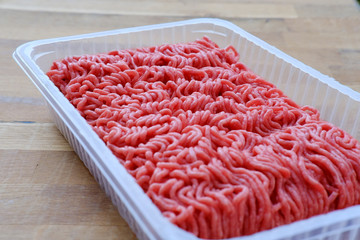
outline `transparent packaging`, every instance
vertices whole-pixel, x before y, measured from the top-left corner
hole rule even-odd
[[[291,57],[229,22],[218,19],[202,18],[170,23],[138,27],[52,39],[40,40],[26,43],[18,47],[13,55],[15,60],[38,88],[48,103],[49,109],[57,126],[94,177],[112,201],[139,239],[186,239],[190,240],[198,238],[170,223],[144,193],[140,187],[121,165],[116,158],[76,110],[54,85],[45,74],[54,61],[68,56],[104,53],[117,49],[127,49],[173,43],[194,41],[206,35],[221,47],[233,45],[241,56],[241,61],[254,72],[268,81],[273,83],[299,105],[311,105],[320,111],[321,118],[338,126],[360,140],[360,132],[358,127],[360,122],[360,94]],[[360,205],[335,211],[248,236],[232,238],[238,240],[300,240],[360,239]]]

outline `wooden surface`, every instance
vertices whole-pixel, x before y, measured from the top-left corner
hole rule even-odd
[[[120,216],[79,159],[53,124],[41,95],[12,59],[11,55],[17,46],[31,40],[56,37],[187,19],[197,17],[219,17],[230,21],[323,73],[332,76],[342,83],[360,92],[360,12],[355,0],[261,0],[257,1],[243,0],[198,0],[168,0],[141,1],[129,0],[95,1],[0,0],[0,168],[0,239],[137,239]]]

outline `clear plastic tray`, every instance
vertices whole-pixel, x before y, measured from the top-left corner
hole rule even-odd
[[[24,44],[17,48],[13,56],[18,63],[44,96],[57,126],[117,208],[139,239],[189,239],[198,239],[193,235],[177,227],[169,222],[145,194],[135,181],[118,162],[116,158],[76,110],[53,84],[45,74],[49,69],[53,61],[67,56],[102,53],[117,49],[124,49],[157,45],[165,43],[172,43],[193,41],[207,35],[221,47],[232,45],[239,51],[243,63],[260,76],[276,85],[298,104],[315,106],[320,112],[321,118],[338,126],[360,140],[360,133],[358,129],[360,118],[360,94],[289,56],[231,23],[220,19],[194,19],[185,21],[116,30],[75,36],[35,41]],[[233,238],[239,240],[285,240],[306,239],[310,240],[331,239],[360,239],[360,205],[332,212],[248,236]]]

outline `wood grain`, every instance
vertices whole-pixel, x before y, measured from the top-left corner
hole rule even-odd
[[[36,239],[46,240],[50,239],[54,240],[75,239],[97,240],[102,239],[114,240],[123,239],[135,239],[131,233],[126,230],[127,226],[100,226],[78,225],[52,225],[46,224],[44,225],[1,225],[0,228],[1,235],[0,240],[17,239],[21,240]],[[120,238],[117,236],[121,236]]]
[[[12,59],[11,55],[17,46],[27,41],[159,23],[175,21],[198,17],[216,17],[228,20],[274,46],[325,74],[360,92],[360,12],[355,0],[260,0],[256,1],[246,0],[180,0],[168,0],[140,1],[124,0],[88,1],[0,0],[0,162],[0,239],[137,239],[80,160],[53,124],[42,96],[27,77]]]
[[[0,149],[35,150],[44,151],[42,150],[65,151],[71,151],[72,149],[66,141],[61,135],[56,127],[54,123],[44,123],[22,122],[18,122],[14,123],[2,123],[0,126]]]
[[[272,18],[293,18],[297,17],[294,5],[284,3],[253,3],[249,2],[245,3],[232,1],[223,1],[220,8],[218,2],[204,1],[171,1],[170,3],[167,1],[134,1],[130,0],[126,1],[112,1],[111,4],[106,4],[102,1],[90,0],[84,4],[80,1],[56,1],[36,0],[31,2],[24,0],[9,0],[3,2],[0,8],[5,9],[36,11],[65,12],[79,13],[132,15],[141,16],[145,15],[150,16],[191,16],[204,17],[208,16],[227,17],[242,17],[261,18],[265,17]]]

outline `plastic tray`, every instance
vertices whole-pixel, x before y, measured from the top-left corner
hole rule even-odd
[[[144,193],[134,180],[118,162],[116,158],[76,110],[53,84],[45,74],[49,69],[53,61],[69,56],[76,55],[104,53],[113,50],[157,45],[165,43],[172,43],[193,41],[207,35],[221,47],[232,44],[240,54],[242,62],[260,76],[276,85],[298,104],[303,105],[311,105],[320,110],[321,118],[341,127],[359,140],[360,134],[358,129],[360,118],[360,94],[298,61],[243,30],[230,22],[218,19],[194,19],[185,21],[116,30],[75,36],[35,41],[24,44],[18,47],[14,53],[14,58],[38,88],[45,98],[57,126],[117,208],[139,239],[186,239],[190,240],[198,238],[170,223]],[[331,239],[360,239],[360,205],[332,212],[248,236],[233,238],[239,240],[285,240],[306,239],[310,240]]]

